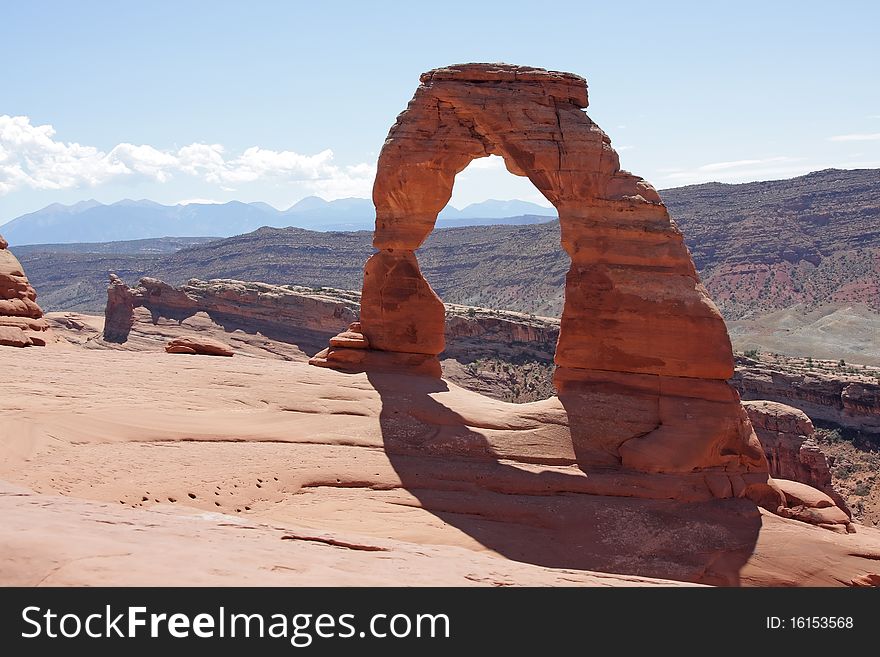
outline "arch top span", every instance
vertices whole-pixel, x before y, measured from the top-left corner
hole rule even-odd
[[[582,201],[588,197],[601,205],[601,201],[620,201],[628,197],[646,204],[660,204],[659,196],[647,182],[620,169],[619,159],[607,135],[582,111],[588,104],[587,82],[575,74],[502,64],[464,64],[426,71],[411,101],[392,127],[380,155],[373,195],[377,216],[374,244],[377,248],[416,249],[433,228],[436,217],[450,199],[455,176],[473,160],[490,155],[501,155],[510,173],[527,177],[558,210],[586,211]]]
[[[738,469],[767,468],[735,391],[725,382],[733,373],[732,349],[723,319],[701,284],[684,241],[653,186],[622,168],[609,136],[587,116],[587,80],[574,74],[503,64],[461,64],[425,72],[410,102],[391,128],[380,154],[373,191],[376,214],[374,245],[378,250],[365,265],[358,344],[370,349],[345,349],[343,339],[311,360],[312,364],[346,370],[395,367],[439,377],[438,355],[444,350],[444,306],[420,272],[415,252],[434,228],[437,215],[450,200],[455,176],[476,158],[500,155],[511,173],[527,177],[558,210],[562,245],[571,259],[556,355],[556,388],[567,411],[576,452],[589,462],[660,471],[687,471],[708,465]]]

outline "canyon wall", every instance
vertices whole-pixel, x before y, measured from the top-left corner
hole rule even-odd
[[[880,385],[860,377],[849,376],[844,371],[838,374],[815,371],[798,371],[740,357],[731,382],[739,391],[743,399],[749,400],[764,399],[780,402],[800,409],[812,418],[829,422],[868,433],[880,434]]]

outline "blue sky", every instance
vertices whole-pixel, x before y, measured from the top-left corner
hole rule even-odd
[[[55,202],[149,198],[166,204],[193,199],[265,201],[283,209],[310,193],[326,197],[369,196],[376,157],[391,124],[412,95],[422,70],[467,61],[502,61],[576,72],[588,78],[591,116],[610,135],[624,166],[662,188],[713,180],[728,182],[784,178],[827,167],[880,167],[880,3],[870,2],[667,2],[489,2],[448,0],[441,3],[365,2],[53,2],[0,0],[0,223]],[[542,200],[529,182],[508,174],[491,159],[477,162],[458,177],[452,203],[458,206],[488,198]]]

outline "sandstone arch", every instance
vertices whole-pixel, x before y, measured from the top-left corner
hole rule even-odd
[[[732,349],[723,319],[701,285],[687,247],[652,185],[623,169],[607,135],[582,111],[588,105],[586,80],[574,74],[500,64],[465,64],[427,71],[406,110],[397,117],[380,154],[373,195],[376,212],[374,246],[378,249],[365,266],[360,328],[365,339],[352,350],[339,341],[312,359],[312,364],[351,370],[394,366],[439,376],[438,354],[444,349],[444,306],[420,272],[415,252],[433,228],[438,213],[450,199],[455,176],[476,158],[499,154],[512,174],[526,176],[559,210],[562,246],[571,258],[556,357],[556,386],[567,413],[579,462],[597,466],[620,466],[653,472],[688,472],[704,469],[753,474],[752,483],[766,481],[767,463],[734,390],[725,382],[733,373]],[[750,481],[706,475],[719,497],[742,495]]]

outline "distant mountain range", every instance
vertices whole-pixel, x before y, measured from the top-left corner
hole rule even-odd
[[[798,305],[811,308],[824,304],[861,304],[880,312],[880,169],[827,170],[792,179],[734,185],[710,183],[660,191],[671,215],[682,229],[705,286],[728,320],[756,317]],[[176,285],[191,277],[212,277],[356,289],[360,288],[363,263],[372,251],[371,232],[317,232],[296,228],[264,228],[240,236],[210,241],[206,238],[181,238],[96,244],[20,246],[14,249],[47,309],[101,310],[106,300],[107,273],[112,270],[133,284],[141,275],[157,276]],[[421,267],[430,282],[446,301],[553,315],[561,311],[565,275],[570,261],[559,245],[559,223],[535,216],[527,225],[472,226],[434,231],[419,252]],[[309,199],[300,208],[303,212],[335,205]]]
[[[287,210],[280,211],[265,203],[244,203],[236,201],[220,204],[194,203],[167,206],[147,200],[124,200],[108,205],[92,200],[80,202],[69,206],[54,204],[35,212],[23,215],[1,226],[0,231],[11,245],[126,241],[166,237],[231,236],[247,233],[264,226],[280,228],[295,227],[321,231],[345,231],[372,230],[375,217],[374,205],[368,199],[348,198],[331,201],[312,196],[303,199]],[[446,227],[497,224],[518,225],[545,222],[557,217],[555,209],[520,200],[489,200],[467,206],[461,210],[448,206],[440,213],[437,227]]]

